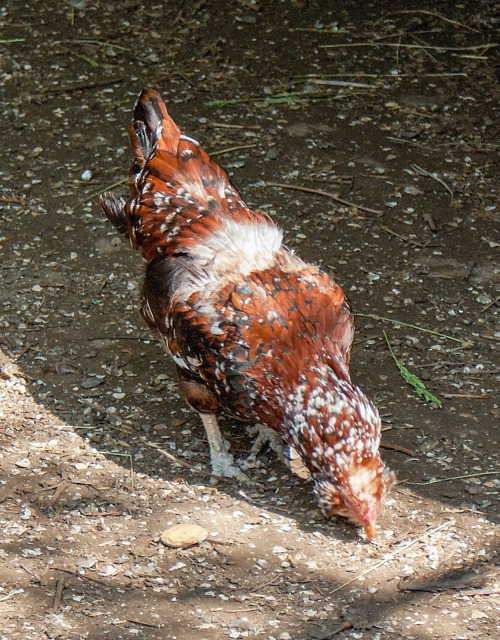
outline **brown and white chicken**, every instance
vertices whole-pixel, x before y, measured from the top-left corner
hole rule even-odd
[[[354,327],[350,305],[341,288],[315,266],[305,262],[282,244],[282,232],[265,213],[249,210],[223,170],[201,148],[198,142],[181,132],[168,113],[159,93],[145,88],[136,104],[130,135],[135,158],[130,175],[131,198],[127,201],[106,192],[100,200],[108,219],[141,250],[146,263],[142,295],[142,313],[148,325],[160,335],[177,366],[181,389],[188,403],[200,413],[208,436],[213,474],[239,477],[243,473],[235,464],[216,422],[216,414],[220,409],[241,420],[262,424],[278,433],[286,443],[295,449],[310,472],[320,507],[327,515],[344,515],[362,526],[372,538],[386,491],[393,481],[393,474],[384,466],[379,453],[381,422],[377,409],[351,381],[348,367]]]

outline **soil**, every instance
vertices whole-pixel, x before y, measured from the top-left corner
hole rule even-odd
[[[0,638],[278,639],[467,640],[500,638],[499,503],[500,471],[499,315],[500,307],[499,92],[498,2],[384,3],[226,0],[154,2],[7,2],[2,9],[1,60],[4,165],[1,170],[0,407]],[[200,420],[178,396],[174,367],[136,313],[142,261],[108,225],[94,195],[125,179],[130,161],[127,134],[133,104],[143,85],[159,88],[178,124],[218,158],[250,204],[266,211],[283,227],[289,246],[335,273],[358,314],[351,375],[376,403],[385,421],[384,441],[409,451],[383,450],[383,456],[400,481],[390,492],[374,541],[341,518],[325,519],[318,511],[308,482],[293,475],[271,451],[263,451],[250,488],[229,481],[210,486],[208,450]],[[184,522],[204,527],[206,539],[186,549],[166,547],[159,538],[167,528]],[[237,457],[247,456],[253,441],[243,426],[225,418],[222,427]]]

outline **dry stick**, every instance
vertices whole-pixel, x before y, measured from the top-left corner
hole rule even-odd
[[[276,582],[281,576],[282,575],[278,575],[276,576],[275,576],[271,579],[252,588],[248,591],[248,593],[252,593],[272,584]]]
[[[76,571],[57,566],[51,566],[50,569],[58,571],[64,572],[74,577],[88,580],[105,586],[109,586],[110,585],[106,582],[97,578],[95,578],[85,573],[79,573]]]
[[[426,42],[412,33],[409,35],[418,43],[422,45],[422,50],[431,60],[437,64],[438,64],[438,60],[427,50],[428,45],[429,46],[427,42]]]
[[[53,604],[52,609],[52,613],[57,613],[59,609],[61,601],[62,596],[62,592],[64,584],[64,579],[62,576],[58,578],[55,595]]]
[[[139,626],[143,626],[145,627],[158,629],[162,628],[162,625],[153,623],[151,623],[144,621],[140,621],[135,619],[129,618],[127,618],[126,621],[135,624]]]
[[[411,167],[416,173],[430,178],[436,181],[442,185],[450,194],[452,199],[454,195],[452,190],[442,179],[438,177],[436,173],[433,173],[426,170],[415,164],[412,164]]]
[[[494,588],[484,588],[476,590],[470,591],[463,591],[462,590],[461,595],[469,596],[484,595],[489,595],[500,594],[500,588],[496,587],[497,588],[493,587]]]
[[[101,87],[107,87],[107,86],[124,82],[128,78],[117,78],[113,80],[109,80],[87,83],[89,82],[57,86],[42,87],[37,93],[31,94],[32,97],[41,96],[48,94],[58,94]]]
[[[436,479],[424,482],[404,482],[404,484],[416,486],[425,486],[445,482],[456,480],[465,479],[476,477],[479,477],[491,475],[500,475],[500,469],[496,470],[488,471],[469,474]]]
[[[480,334],[481,337],[489,340],[496,341],[500,341],[500,335],[499,337],[493,336],[489,336],[485,334]]]
[[[469,393],[443,393],[442,396],[446,398],[456,398],[479,399],[483,399],[489,397],[488,393],[477,394]]]
[[[487,310],[494,305],[499,305],[497,304],[500,300],[500,296],[498,297],[482,308],[481,313],[482,313]]]
[[[491,48],[498,46],[498,43],[489,43],[481,45],[468,46],[464,47],[445,47],[447,46],[420,45],[408,43],[394,43],[372,42],[358,42],[356,43],[344,43],[332,44],[318,45],[318,48],[336,48],[375,47],[383,46],[388,47],[398,47],[410,49],[429,49],[440,52],[449,51],[467,51],[488,50]]]
[[[417,453],[414,451],[404,447],[394,444],[390,444],[382,442],[381,441],[380,447],[385,449],[387,450],[391,450],[407,455],[411,457],[417,457]]]
[[[379,88],[375,85],[366,83],[362,83],[353,81],[346,81],[330,79],[325,79],[318,78],[309,80],[314,83],[319,85],[338,86],[347,86],[360,88],[375,89]]]
[[[388,227],[383,225],[381,228],[382,230],[391,235],[396,237],[401,240],[410,244],[417,247],[424,248],[424,245],[406,236],[404,236],[394,231]]]
[[[192,465],[178,458],[172,454],[162,449],[154,443],[143,443],[147,446],[156,450],[164,456],[170,460],[194,472],[205,476],[211,478],[215,478],[219,480],[232,480],[229,478],[224,478],[215,474],[209,473],[203,470],[199,469]]]
[[[340,626],[331,631],[325,640],[329,640],[329,639],[345,630],[349,629],[353,626],[352,625],[349,621],[343,621]]]
[[[127,51],[127,48],[110,42],[101,41],[97,40],[83,39],[76,39],[72,40],[65,40],[55,41],[51,44],[73,44],[96,45],[106,47],[115,48],[119,50]]]
[[[220,155],[224,154],[243,149],[252,148],[257,146],[257,143],[253,143],[251,144],[241,145],[232,147],[211,152],[210,155],[212,157],[216,155]]]
[[[24,199],[13,197],[0,197],[0,202],[7,203],[18,204],[22,205],[26,204],[26,200]]]
[[[307,187],[296,185],[290,185],[281,183],[267,182],[266,181],[265,186],[281,188],[301,191],[327,197],[347,206],[351,206],[363,211],[377,215],[381,215],[383,212],[379,210],[372,209],[355,203],[350,202],[341,198],[337,195],[332,193]]]
[[[128,182],[129,178],[126,178],[107,186],[101,190],[90,194],[83,199],[76,203],[70,210],[71,214],[78,208],[85,203],[99,195],[100,195],[106,191],[110,190],[127,182]]]
[[[430,529],[412,541],[388,555],[385,559],[372,567],[362,572],[353,578],[339,586],[329,593],[330,596],[356,581],[360,578],[365,576],[392,560],[395,557],[416,544],[426,537],[443,529],[451,524],[455,523],[455,519],[451,519],[434,528]]]
[[[242,125],[226,123],[214,122],[210,122],[209,125],[214,128],[223,128],[238,129],[257,128],[261,128],[259,127],[247,127],[246,125]]]
[[[390,13],[393,14],[414,14],[418,13],[438,18],[453,25],[458,26],[475,33],[482,33],[480,31],[460,22],[447,18],[441,14],[426,10],[420,9],[415,10],[401,10]]]
[[[354,315],[358,317],[365,317],[380,321],[387,322],[404,326],[427,333],[432,335],[436,335],[443,338],[454,341],[459,342],[465,347],[473,346],[472,342],[461,339],[413,324],[404,322],[393,318],[383,317],[376,314],[356,313]]]
[[[0,597],[0,602],[3,602],[9,599],[10,599],[16,595],[23,593],[24,593],[24,589],[20,588],[12,591],[4,596]]]

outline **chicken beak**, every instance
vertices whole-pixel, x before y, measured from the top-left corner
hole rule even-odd
[[[376,530],[376,526],[374,525],[366,525],[364,528],[365,532],[369,539],[373,539],[375,536]]]

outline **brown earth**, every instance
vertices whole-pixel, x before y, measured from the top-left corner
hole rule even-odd
[[[200,640],[233,638],[475,640],[500,638],[499,507],[500,468],[499,317],[500,262],[498,2],[335,3],[234,0],[160,3],[48,2],[8,3],[2,8],[1,55],[3,162],[1,171],[0,406],[0,638],[127,638]],[[174,367],[140,321],[136,309],[142,262],[106,224],[94,194],[125,178],[130,158],[126,132],[135,98],[145,84],[160,89],[178,123],[218,157],[250,204],[268,211],[285,230],[288,244],[336,274],[359,315],[351,373],[377,404],[385,421],[384,441],[412,451],[383,451],[401,482],[389,494],[378,537],[372,542],[344,520],[322,518],[307,483],[291,474],[272,452],[264,451],[250,490],[230,482],[208,485],[208,450],[199,418],[178,398]],[[184,521],[205,527],[208,539],[185,550],[163,546],[160,533]],[[399,374],[382,331],[397,357],[440,403],[420,399]],[[236,455],[244,458],[253,442],[242,427],[227,419],[222,425]],[[273,182],[337,194],[345,203],[312,192],[272,187]],[[196,469],[181,466],[161,454],[158,447]]]

